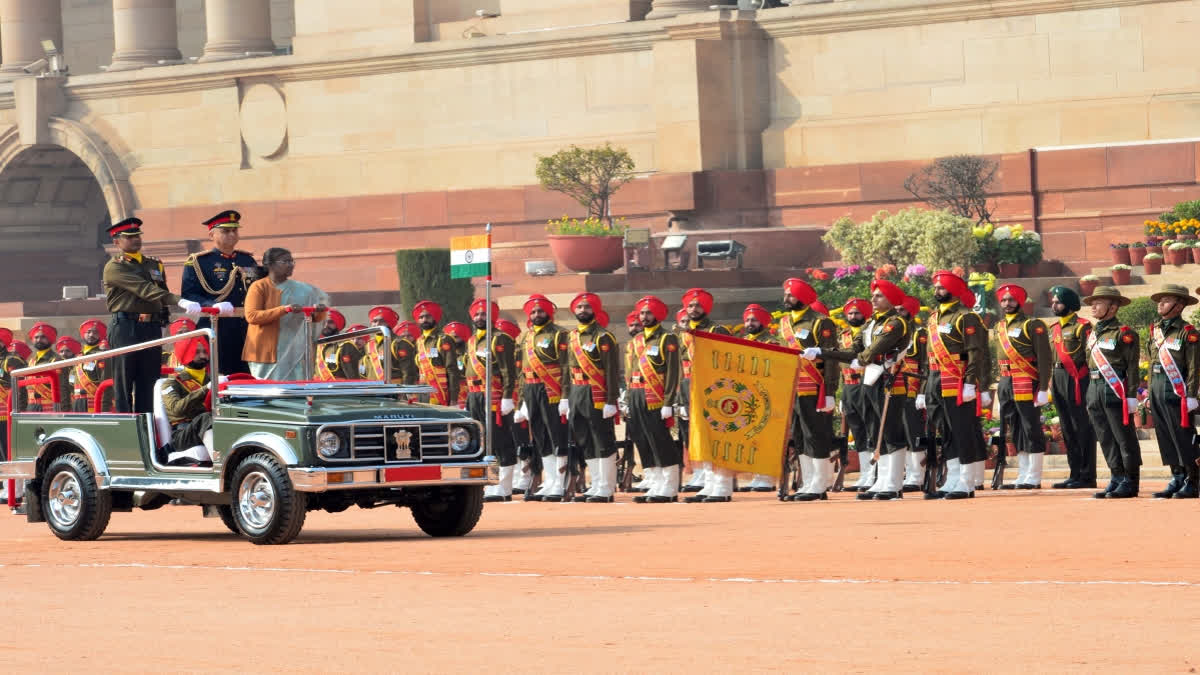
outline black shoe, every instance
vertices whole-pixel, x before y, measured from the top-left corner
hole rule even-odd
[[[555,503],[563,501],[563,495],[559,494],[550,494],[542,497],[541,501],[546,502],[551,502]]]
[[[1079,487],[1079,482],[1074,478],[1068,478],[1067,480],[1052,484],[1052,489],[1074,489]]]
[[[732,498],[729,496],[710,496],[704,498],[703,501],[705,503],[710,503],[731,502]]]
[[[856,497],[857,500],[861,500],[865,501],[874,499],[874,494],[866,491],[857,493],[859,494]]]
[[[902,492],[907,493],[916,492],[920,492],[922,489],[920,485],[909,485],[907,484],[902,486]]]
[[[1017,484],[1015,489],[1026,490],[1030,490],[1039,489],[1040,487],[1039,485],[1029,484]]]
[[[792,496],[792,501],[801,502],[817,501],[825,497],[823,494],[811,493],[798,493]]]
[[[820,495],[819,500],[828,500],[828,493],[823,491]]]
[[[1097,489],[1097,483],[1095,479],[1090,480],[1078,480],[1076,483],[1076,489]]]
[[[571,501],[575,503],[583,503],[588,501],[589,496],[583,493],[580,493],[574,497]]]
[[[684,485],[680,491],[689,493],[698,492],[702,490],[704,486]]]
[[[940,490],[924,493],[924,499],[928,500],[943,499],[945,498],[947,493]]]
[[[773,487],[760,486],[756,487],[750,489],[750,491],[755,492],[773,492],[777,489]]]
[[[1197,484],[1192,478],[1186,478],[1180,490],[1172,497],[1178,499],[1192,499],[1200,497],[1200,488],[1198,488]]]
[[[669,503],[678,501],[678,497],[658,496],[650,496],[647,501],[650,503]]]
[[[512,496],[492,495],[488,495],[483,498],[484,503],[507,502],[512,502]]]
[[[591,496],[586,499],[586,503],[615,503],[615,496],[602,497],[604,496]]]
[[[704,501],[707,499],[707,495],[694,494],[683,499],[684,503],[699,503]]]
[[[1019,487],[1017,484],[1002,484],[999,489],[1002,490],[1013,490]]]
[[[1115,489],[1106,496],[1106,499],[1125,499],[1137,497],[1137,491],[1135,486],[1130,478],[1126,477]]]
[[[902,499],[902,493],[893,491],[882,491],[875,494],[875,500],[886,501]]]
[[[735,492],[747,492],[751,491],[751,488],[747,486],[740,486],[735,489]]]
[[[859,492],[859,487],[852,485],[847,485],[843,487],[842,491],[849,492]]]
[[[521,495],[525,494],[525,490],[520,488],[513,488],[512,493],[514,495]]]
[[[1181,472],[1176,473],[1174,471],[1172,477],[1163,490],[1154,493],[1151,495],[1155,498],[1167,499],[1171,498],[1184,487],[1185,479],[1185,475]]]
[[[1107,498],[1109,494],[1116,490],[1122,481],[1124,477],[1117,476],[1113,476],[1103,491],[1094,494],[1094,498],[1101,499]]]
[[[524,497],[524,501],[528,501],[537,502],[543,501],[543,496],[531,492],[527,492]]]
[[[645,494],[640,494],[642,495],[635,496],[632,501],[635,503],[647,503],[651,497]]]
[[[973,497],[973,492],[968,492],[956,491],[954,492],[950,492],[945,495],[944,499],[949,500],[954,500],[967,499]]]

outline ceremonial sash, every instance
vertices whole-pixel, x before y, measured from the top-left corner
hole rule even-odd
[[[999,344],[1006,358],[1001,360],[1002,376],[1007,376],[1012,379],[1013,387],[1013,398],[1017,401],[1032,401],[1034,397],[1034,384],[1038,378],[1037,368],[1024,356],[1020,354],[1012,343],[1009,333],[1010,324],[1005,322],[1003,330],[997,331]]]
[[[333,344],[329,344],[324,347],[325,355],[318,355],[316,359],[316,379],[322,381],[331,381],[337,379],[333,371],[329,364],[329,357],[333,356],[333,363],[337,364],[336,355],[336,350]]]
[[[681,375],[683,379],[690,380],[691,376],[691,369],[692,357],[694,346],[694,337],[691,330],[686,330],[681,332],[680,336],[681,348]]]
[[[0,384],[0,421],[8,421],[10,410],[10,399],[11,391],[9,387]]]
[[[1085,375],[1085,369],[1079,367],[1065,347],[1062,335],[1062,323],[1056,323],[1052,330],[1052,343],[1064,369],[1072,379],[1074,383],[1075,405],[1082,405],[1081,382]]]
[[[797,396],[819,396],[819,407],[823,406],[826,391],[823,373],[817,368],[815,361],[799,358],[799,372],[796,379],[796,390]],[[801,350],[805,348],[788,316],[784,315],[779,325],[781,336],[788,347]]]
[[[665,382],[660,373],[656,370],[646,354],[647,348],[644,334],[640,334],[633,339],[634,357],[638,366],[638,374],[631,383],[631,388],[644,390],[648,409],[652,410],[661,408],[664,404],[665,394]],[[660,338],[660,352],[662,347],[664,338]]]
[[[933,328],[929,333],[928,342],[931,359],[930,367],[932,371],[939,372],[941,383],[941,393],[943,397],[955,396],[957,405],[963,404],[963,378],[965,371],[965,364],[950,351],[943,341],[939,328],[941,316],[935,315],[930,320],[930,324]]]
[[[485,393],[485,384],[487,373],[487,367],[486,362],[478,357],[478,339],[473,335],[468,342],[467,364],[474,376],[468,384],[467,390],[471,393]],[[491,409],[495,411],[499,410],[499,404],[502,398],[502,379],[494,372],[492,376],[491,399]]]
[[[860,370],[856,370],[847,365],[842,367],[841,373],[844,384],[853,385],[861,384],[861,380],[862,374]],[[839,345],[844,350],[852,349],[855,336],[853,330],[848,330],[839,335]],[[788,322],[782,321],[781,327]]]
[[[46,384],[36,384],[28,387],[29,395],[29,405],[53,405],[53,392],[51,387]],[[46,365],[55,362],[51,360],[42,362],[31,362],[30,366]],[[48,371],[44,374],[55,378],[60,377],[59,371]]]
[[[561,367],[557,362],[553,364],[545,364],[536,353],[536,335],[531,333],[527,337],[525,345],[525,356],[522,366],[527,383],[540,383],[545,386],[549,402],[554,405],[561,400],[562,394]]]
[[[601,368],[588,355],[582,344],[578,331],[572,331],[569,336],[569,345],[579,367],[572,370],[572,384],[587,384],[590,388],[593,404],[596,409],[603,409],[607,399],[607,380]],[[598,346],[598,341],[593,343]],[[578,372],[578,382],[576,372]]]
[[[75,399],[86,399],[89,414],[95,412],[95,404],[94,397],[100,383],[92,380],[84,368],[85,364],[78,364],[73,368],[74,388]],[[95,367],[101,362],[89,362]]]
[[[1098,345],[1097,333],[1093,332],[1089,337],[1087,345],[1092,358],[1096,365],[1098,370],[1109,386],[1121,401],[1123,424],[1129,424],[1129,412],[1126,403],[1126,395],[1124,383],[1108,360],[1103,354]]]
[[[379,351],[378,344],[375,339],[368,340],[364,350],[364,356],[359,363],[359,373],[364,379],[379,380],[386,380],[383,370],[383,360]]]
[[[1151,325],[1151,337],[1158,348],[1158,357],[1164,371],[1168,378],[1174,392],[1180,398],[1181,418],[1181,427],[1185,428],[1189,426],[1186,383],[1181,371],[1170,352],[1165,335],[1160,339],[1157,334],[1161,332],[1156,325]],[[1180,333],[1180,340],[1182,341],[1185,330]]]
[[[920,392],[919,362],[917,358],[919,334],[919,330],[914,333],[913,339],[905,353],[901,370],[901,374],[904,379],[908,398],[915,398]]]
[[[449,405],[448,378],[446,367],[440,367],[434,364],[425,347],[424,341],[416,353],[416,361],[422,382],[435,389],[431,395],[430,402],[437,405]],[[439,343],[441,339],[435,339],[435,345]]]

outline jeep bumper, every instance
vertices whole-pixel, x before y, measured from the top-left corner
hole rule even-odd
[[[477,462],[471,463],[431,465],[347,467],[292,467],[287,470],[295,490],[302,492],[320,492],[336,490],[388,487],[407,487],[449,485],[489,485],[498,483],[498,466],[492,462]]]

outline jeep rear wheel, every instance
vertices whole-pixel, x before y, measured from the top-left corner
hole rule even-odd
[[[470,532],[476,525],[481,515],[483,507],[483,486],[465,486],[445,489],[439,495],[415,504],[411,507],[414,519],[420,528],[427,534],[434,537],[463,536]]]
[[[42,481],[41,500],[46,521],[54,534],[62,540],[93,540],[101,536],[110,521],[112,509],[112,497],[110,492],[98,488],[94,471],[88,461],[77,452],[55,458],[47,468]]]
[[[255,544],[286,544],[299,534],[306,516],[307,495],[294,490],[284,467],[270,453],[258,453],[247,458],[238,465],[233,477],[231,510],[237,528]]]

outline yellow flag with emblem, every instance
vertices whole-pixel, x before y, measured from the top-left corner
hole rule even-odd
[[[749,472],[777,477],[781,474],[783,458],[789,439],[799,364],[798,352],[788,348],[704,332],[696,332],[694,341],[690,398],[689,456],[694,461],[712,462],[714,466],[736,472]]]

